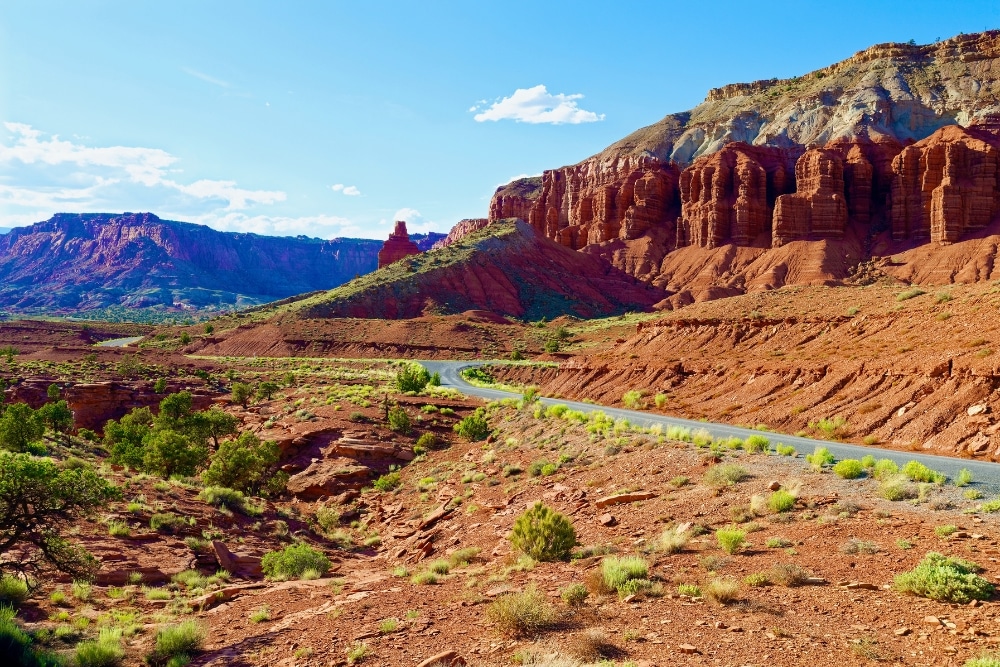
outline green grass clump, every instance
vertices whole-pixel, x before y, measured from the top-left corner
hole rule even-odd
[[[254,623],[261,623],[270,620],[271,614],[269,607],[266,604],[251,612],[249,616],[249,620]]]
[[[818,469],[833,463],[835,459],[827,447],[818,446],[812,454],[807,454],[805,458],[813,467]]]
[[[874,456],[870,454],[863,456],[861,460],[862,467],[866,470],[873,470],[876,464],[876,460]]]
[[[0,603],[0,658],[4,665],[15,665],[19,667],[60,667],[65,663],[55,655],[34,648],[32,637],[19,627],[14,620],[16,613],[12,606]]]
[[[796,496],[785,489],[779,489],[771,494],[768,500],[768,506],[773,512],[782,513],[790,510],[794,507],[796,500]]]
[[[498,626],[504,633],[517,636],[529,635],[555,626],[559,617],[557,610],[549,603],[545,594],[541,592],[532,583],[523,592],[500,595],[487,609],[487,617]]]
[[[510,539],[513,547],[538,561],[547,561],[568,560],[571,550],[576,544],[576,533],[571,521],[564,515],[539,502],[519,516],[515,521]]]
[[[95,640],[85,641],[77,645],[75,655],[76,662],[79,667],[115,667],[123,661],[125,654],[121,644],[122,634],[122,628],[106,627],[101,629],[98,636]]]
[[[149,655],[149,660],[152,664],[185,665],[193,654],[200,650],[207,635],[207,631],[199,622],[188,620],[180,623],[162,628],[157,632],[154,651]]]
[[[609,589],[615,590],[622,596],[635,593],[648,584],[648,564],[644,559],[634,556],[619,557],[611,556],[602,560],[601,567],[601,574],[604,585]]]
[[[261,514],[262,510],[254,506],[241,491],[220,486],[208,486],[201,490],[198,497],[202,501],[214,506],[221,507],[240,512],[249,516],[255,516]]]
[[[909,461],[902,468],[901,473],[914,482],[918,482],[942,484],[946,481],[946,476],[942,473],[932,470],[927,466],[917,461]]]
[[[976,658],[972,658],[963,663],[963,667],[1000,667],[1000,657],[996,654],[985,654]]]
[[[0,578],[0,603],[6,603],[16,607],[21,604],[28,598],[29,592],[29,588],[26,582],[21,578],[11,575],[2,575]]]
[[[1000,496],[984,503],[979,507],[979,511],[986,513],[994,513],[1000,511]]]
[[[699,586],[692,584],[679,584],[678,587],[678,593],[681,595],[686,595],[692,597],[701,597],[702,592]]]
[[[785,456],[789,456],[794,457],[797,452],[794,446],[790,445],[786,445],[782,443],[778,443],[776,446],[776,451],[778,455]]]
[[[574,583],[562,590],[560,594],[561,599],[569,606],[581,606],[589,595],[589,591],[584,584]]]
[[[740,588],[739,583],[734,577],[721,577],[710,580],[704,587],[704,596],[720,604],[728,604],[737,600]]]
[[[743,443],[743,449],[750,453],[765,453],[769,451],[770,445],[769,439],[761,435],[754,434],[746,438]]]
[[[969,485],[973,480],[973,476],[970,470],[964,468],[959,471],[957,476],[954,481],[955,487],[964,487]]]
[[[925,291],[917,287],[913,287],[902,292],[897,295],[896,299],[899,303],[922,295],[926,293]]]
[[[917,496],[917,491],[904,475],[897,474],[882,479],[879,490],[879,494],[884,498],[891,501],[899,501],[913,498]]]
[[[967,603],[974,599],[984,600],[990,598],[994,591],[993,585],[977,574],[982,569],[977,565],[969,561],[948,557],[936,552],[929,552],[913,570],[896,576],[894,582],[895,590],[943,602]]]
[[[948,537],[958,531],[958,527],[953,525],[941,525],[935,527],[934,531],[937,536],[944,538]]]
[[[131,534],[131,529],[127,522],[122,521],[112,520],[107,523],[109,536],[116,537],[129,537]]]
[[[713,465],[704,474],[703,481],[707,484],[714,487],[721,487],[730,486],[736,483],[741,482],[750,477],[749,472],[741,466],[731,463]]]
[[[855,479],[861,477],[864,473],[864,467],[861,461],[852,459],[845,459],[836,463],[833,467],[833,472],[843,479]]]
[[[418,585],[432,585],[436,584],[438,580],[436,574],[430,571],[422,571],[414,574],[411,578],[411,583]]]
[[[731,555],[737,553],[744,546],[746,539],[746,531],[734,526],[726,528],[719,528],[716,532],[716,538],[719,545],[726,553]]]
[[[779,537],[773,537],[766,540],[765,546],[770,549],[788,548],[792,546],[792,542],[786,539]]]
[[[330,561],[326,556],[317,550],[305,544],[293,544],[280,551],[266,553],[262,560],[262,570],[269,579],[282,580],[301,578],[303,574],[310,570],[319,572],[321,577],[330,569]]]
[[[400,486],[402,482],[401,477],[401,473],[397,471],[393,471],[382,475],[373,482],[373,486],[376,490],[386,492],[394,490]]]

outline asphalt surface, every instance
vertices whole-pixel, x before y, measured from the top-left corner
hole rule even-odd
[[[125,347],[142,340],[143,336],[137,337],[130,337],[107,340],[96,344],[99,347]]]
[[[644,412],[557,399],[540,398],[545,405],[561,404],[588,413],[599,410],[616,419],[625,418],[632,424],[648,428],[657,425],[686,427],[692,430],[703,429],[714,438],[736,437],[742,439],[754,434],[767,436],[773,445],[779,443],[793,446],[800,455],[811,453],[818,447],[825,446],[838,459],[860,459],[868,453],[880,458],[891,459],[901,466],[913,459],[947,475],[952,481],[962,468],[972,471],[974,482],[971,486],[987,494],[1000,493],[1000,464],[972,459],[964,459],[842,443],[761,431],[724,424],[705,422]],[[473,386],[464,380],[459,372],[463,369],[487,364],[464,361],[422,361],[423,365],[431,372],[440,372],[442,386],[456,389],[464,394],[492,400],[519,398],[521,394]]]

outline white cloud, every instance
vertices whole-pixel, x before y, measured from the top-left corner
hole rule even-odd
[[[426,219],[417,209],[411,208],[402,208],[395,212],[392,221],[405,221],[407,224],[407,229],[409,233],[426,233],[432,231],[439,231],[439,226],[436,222]]]
[[[360,196],[361,194],[360,190],[355,186],[352,185],[348,186],[339,183],[332,186],[331,185],[331,189],[336,192],[339,192],[347,196]]]
[[[226,88],[230,87],[231,84],[223,80],[216,78],[192,68],[184,67],[182,71],[189,75],[216,86]]]
[[[530,88],[516,90],[512,95],[494,103],[488,108],[473,117],[477,122],[509,120],[534,124],[576,124],[602,121],[606,115],[580,109],[576,101],[583,98],[583,94],[549,94],[544,84]]]
[[[296,236],[301,235],[326,239],[341,237],[362,238],[366,237],[383,238],[384,234],[361,227],[349,219],[337,216],[322,215],[295,217],[256,215],[251,216],[240,212],[231,212],[222,214],[212,213],[189,219],[190,222],[207,225],[220,231],[251,233],[280,236]]]

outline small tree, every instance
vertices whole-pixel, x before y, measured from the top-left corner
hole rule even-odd
[[[60,400],[55,402],[47,403],[38,410],[37,414],[47,428],[57,434],[63,434],[71,431],[74,427],[74,417],[65,400]]]
[[[153,430],[143,441],[144,452],[142,466],[143,470],[167,478],[173,475],[192,476],[204,465],[208,457],[208,448],[200,444],[193,443],[181,434],[170,430]]]
[[[231,389],[232,401],[238,404],[245,408],[253,395],[253,389],[249,384],[240,382],[233,382]]]
[[[24,451],[29,445],[40,440],[44,434],[44,424],[38,413],[25,403],[16,403],[8,406],[0,418],[0,448],[16,452]]]
[[[158,394],[162,394],[166,391],[167,387],[167,381],[165,377],[160,377],[155,381],[154,386],[154,392]]]
[[[473,414],[465,417],[453,427],[454,431],[459,435],[473,442],[485,439],[490,434],[490,428],[484,412],[482,408],[478,408]]]
[[[143,442],[150,431],[154,420],[152,413],[148,407],[134,409],[118,421],[110,420],[105,424],[104,433],[104,444],[111,454],[110,458],[112,462],[121,465],[125,465],[135,469],[141,469],[145,452]]]
[[[191,392],[183,391],[169,395],[160,402],[159,409],[159,417],[164,420],[180,421],[187,417],[192,413],[193,405],[193,398]]]
[[[53,383],[48,386],[47,391],[47,396],[50,402],[55,402],[59,400],[61,395],[61,390],[58,385]]]
[[[511,535],[512,546],[536,560],[545,561],[566,560],[576,542],[575,530],[569,518],[538,502],[534,506],[524,512],[516,519]]]
[[[431,377],[426,368],[419,364],[413,363],[407,365],[397,373],[396,382],[399,391],[404,393],[409,392],[418,392],[422,391],[430,381]]]
[[[210,410],[192,414],[190,418],[190,426],[187,430],[200,441],[211,440],[217,450],[220,446],[220,439],[238,433],[240,421],[237,417],[226,412],[217,406],[213,406]]]
[[[412,423],[408,415],[404,409],[397,405],[388,411],[387,421],[391,430],[404,434],[408,434],[412,429]]]
[[[258,400],[270,401],[280,388],[276,382],[264,381],[259,384],[257,390],[257,396]]]
[[[230,488],[250,494],[254,494],[269,486],[269,480],[274,479],[275,467],[280,457],[280,449],[274,441],[262,441],[252,433],[244,432],[237,439],[223,442],[214,456],[209,467],[202,476],[206,484]]]
[[[117,490],[87,465],[63,470],[51,460],[35,458],[29,455],[0,452],[0,571],[14,571],[33,575],[49,566],[77,577],[87,576],[96,566],[94,559],[82,549],[68,543],[61,535],[76,520],[118,496]],[[16,558],[1,557],[16,552]]]

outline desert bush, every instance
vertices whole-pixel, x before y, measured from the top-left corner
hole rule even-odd
[[[416,363],[409,363],[402,368],[397,374],[396,379],[396,384],[399,391],[403,393],[412,392],[420,392],[424,390],[430,381],[431,377],[427,369],[421,365]]]
[[[308,570],[313,570],[319,572],[321,576],[330,569],[330,561],[323,553],[305,544],[293,544],[280,551],[273,551],[266,554],[262,560],[262,568],[264,573],[269,579],[284,580],[301,577]]]
[[[994,591],[993,585],[977,574],[981,569],[978,565],[969,561],[948,557],[936,552],[929,552],[913,570],[896,576],[894,582],[895,590],[943,602],[967,603],[974,599],[984,600],[990,598]]]
[[[807,454],[805,458],[813,467],[818,469],[833,463],[835,459],[829,449],[818,445],[812,454]]]
[[[437,583],[437,578],[436,574],[430,571],[423,571],[414,574],[411,578],[411,582],[416,585],[432,585]]]
[[[726,553],[731,555],[737,553],[744,545],[746,538],[746,531],[733,526],[726,528],[719,528],[716,532],[716,538],[719,545]]]
[[[662,409],[665,407],[668,400],[667,396],[663,394],[656,394],[654,398],[654,402],[657,408]]]
[[[840,477],[844,479],[855,479],[861,477],[864,473],[864,467],[861,461],[852,459],[845,459],[836,463],[833,467],[833,472]]]
[[[754,434],[746,438],[743,443],[743,449],[750,453],[754,453],[759,452],[764,453],[769,451],[770,445],[769,439],[761,435]]]
[[[156,665],[165,664],[169,666],[186,664],[190,657],[201,649],[207,634],[206,628],[194,620],[187,620],[175,625],[163,627],[157,632],[154,651],[148,656],[149,662]]]
[[[240,512],[251,516],[260,514],[261,510],[253,505],[246,497],[243,493],[237,490],[224,487],[214,486],[207,486],[198,493],[198,498],[208,504]]]
[[[669,527],[662,532],[658,542],[658,549],[669,554],[673,554],[682,551],[689,541],[691,534],[689,530],[680,531],[675,527]]]
[[[749,574],[744,579],[745,584],[752,587],[766,586],[771,583],[768,574],[761,572]]]
[[[691,584],[679,584],[678,587],[678,593],[681,595],[686,595],[692,597],[701,597],[702,593],[701,589],[699,586]]]
[[[426,432],[419,436],[416,443],[415,448],[423,448],[424,450],[435,449],[439,444],[439,439],[434,433]]]
[[[965,662],[964,662],[962,667],[1000,667],[1000,655],[994,654],[985,654],[975,658],[971,658]]]
[[[790,445],[786,445],[782,443],[778,443],[776,446],[776,453],[782,456],[790,456],[794,457],[797,452],[794,446]]]
[[[587,587],[582,584],[574,583],[562,590],[560,594],[561,599],[567,604],[571,606],[581,606],[589,595]]]
[[[896,300],[899,302],[905,301],[922,295],[926,293],[925,291],[917,287],[912,287],[900,293],[896,296]]]
[[[410,433],[412,429],[412,422],[403,407],[396,406],[389,410],[387,417],[388,426],[391,430],[405,435]]]
[[[739,583],[734,577],[721,577],[710,580],[703,588],[703,596],[720,604],[726,604],[737,601],[740,587]]]
[[[776,584],[787,587],[792,587],[802,585],[810,578],[811,574],[806,570],[795,564],[788,563],[774,565],[768,572],[768,576],[771,581]]]
[[[875,464],[873,468],[873,475],[876,479],[881,480],[894,476],[899,474],[899,467],[892,459],[880,459]]]
[[[766,540],[765,546],[770,549],[785,548],[792,546],[792,542],[786,539],[779,537],[773,537]]]
[[[634,556],[627,556],[621,557],[611,556],[601,560],[601,573],[604,584],[607,588],[617,591],[621,594],[634,593],[629,584],[633,581],[645,582],[648,575],[648,564],[644,559]]]
[[[636,410],[640,409],[644,406],[643,395],[642,391],[631,390],[633,391],[628,391],[623,395],[622,402],[626,408]]]
[[[936,526],[934,530],[936,535],[943,538],[948,537],[958,531],[958,527],[953,525],[939,525],[941,526]]]
[[[973,480],[973,476],[970,470],[963,468],[959,472],[955,479],[954,483],[956,487],[961,487],[968,486]]]
[[[16,613],[12,607],[0,603],[0,660],[2,664],[20,667],[61,667],[65,662],[55,655],[33,647],[32,637],[19,627],[14,620]]]
[[[777,513],[782,513],[791,510],[794,506],[797,500],[795,495],[784,489],[779,489],[771,494],[768,500],[768,505],[771,510]]]
[[[927,466],[917,461],[913,460],[906,463],[901,470],[901,473],[914,482],[919,482],[941,484],[945,482],[946,476],[942,473],[932,470]]]
[[[570,519],[539,502],[519,516],[515,521],[510,539],[514,548],[539,561],[567,560],[571,550],[576,543],[576,534]]]
[[[186,523],[182,518],[175,514],[170,512],[154,513],[150,518],[149,524],[151,529],[160,532],[173,533]]]
[[[453,427],[455,432],[460,436],[467,439],[472,442],[484,440],[490,434],[490,428],[483,409],[478,407],[473,414],[465,417]]]
[[[843,553],[851,555],[862,554],[871,555],[879,552],[880,548],[878,544],[870,541],[859,540],[854,538],[851,538],[841,545],[839,550]]]
[[[876,464],[876,460],[874,456],[869,454],[862,457],[861,462],[863,468],[867,470],[873,470]]]
[[[373,482],[373,486],[377,490],[385,492],[391,491],[397,488],[401,485],[401,473],[398,471],[391,471],[382,475]]]
[[[209,453],[207,446],[198,442],[194,442],[182,434],[169,429],[157,429],[150,432],[142,441],[143,455],[141,468],[145,471],[166,478],[176,475],[187,477],[194,476],[207,460]]]
[[[511,593],[499,596],[487,609],[487,617],[505,633],[517,636],[535,633],[553,627],[558,622],[558,612],[547,600],[547,596],[541,592],[532,584],[520,593]]]
[[[720,487],[729,486],[745,480],[750,477],[749,472],[741,466],[731,463],[719,464],[710,467],[704,474],[703,481],[707,484],[714,487]]]
[[[237,439],[222,442],[214,455],[208,468],[201,476],[207,485],[231,488],[250,495],[264,491],[268,493],[278,493],[282,491],[288,475],[276,469],[280,458],[280,449],[274,441],[262,441],[251,432],[244,432]]]

